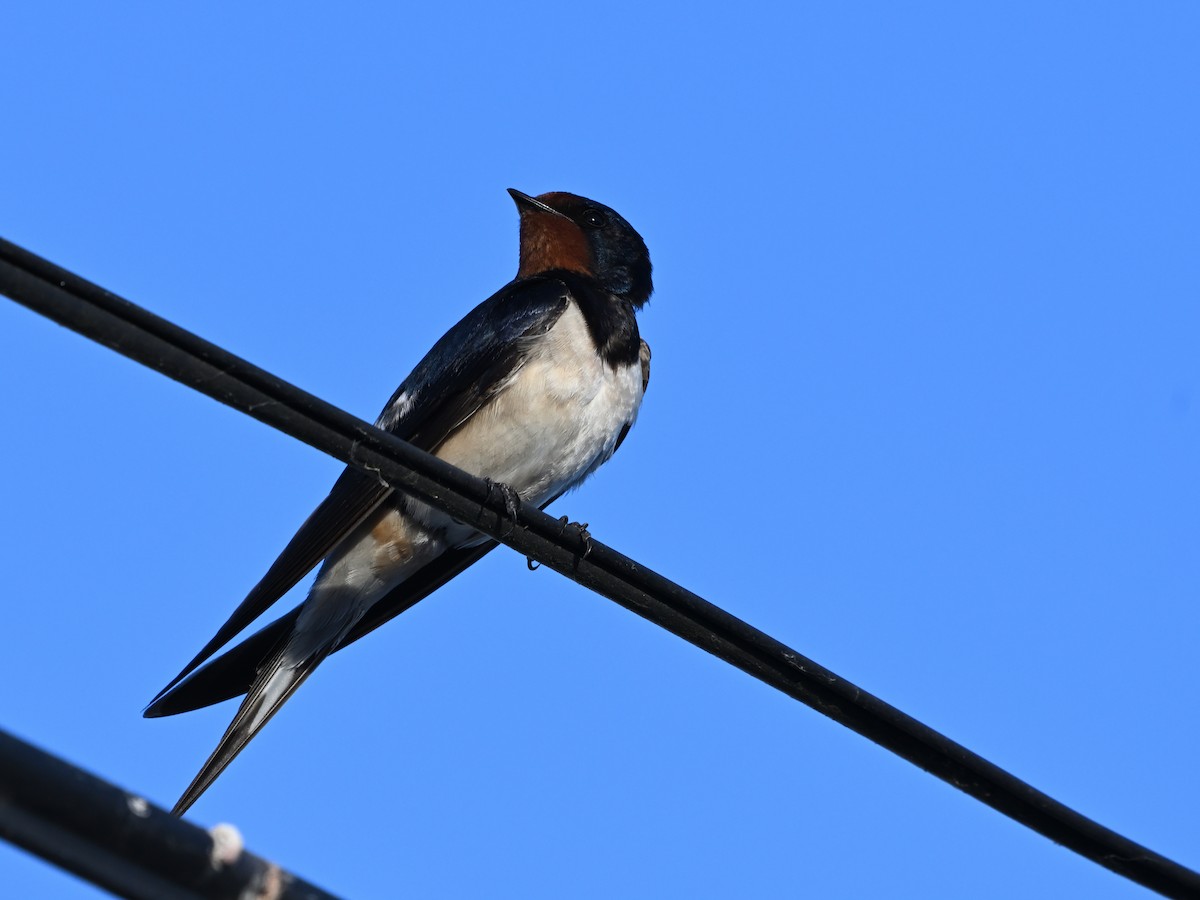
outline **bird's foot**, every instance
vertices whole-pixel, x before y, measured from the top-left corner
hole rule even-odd
[[[581,551],[578,558],[581,560],[586,559],[591,553],[593,546],[592,536],[588,530],[588,523],[570,522],[568,516],[563,516],[559,518],[560,527],[559,534],[561,537],[569,526],[578,529]]]
[[[516,517],[522,501],[518,492],[506,483],[493,481],[485,476],[484,480],[487,487],[487,493],[485,497],[485,505],[490,503],[493,491],[500,493],[503,499],[506,514],[509,521],[509,528],[508,535],[514,534],[516,526]]]

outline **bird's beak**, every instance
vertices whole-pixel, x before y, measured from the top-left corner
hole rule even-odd
[[[533,197],[515,189],[509,188],[508,191],[516,203],[519,209],[523,207],[528,207],[556,216],[569,219],[569,217],[539,200]]]

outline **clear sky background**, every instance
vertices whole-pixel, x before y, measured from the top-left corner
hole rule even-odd
[[[436,337],[516,272],[517,214],[504,189],[575,191],[617,208],[648,240],[658,289],[640,324],[654,351],[654,377],[637,428],[600,476],[554,506],[609,542],[1101,822],[1192,867],[1200,866],[1197,638],[1200,634],[1200,9],[1194,3],[532,4],[319,6],[314,4],[39,4],[10,5],[3,16],[0,233],[369,420]],[[503,549],[417,608],[324,665],[192,811],[196,823],[234,822],[253,850],[346,897],[703,897],[1139,898],[1149,893],[1050,843],[801,705],[549,571]],[[6,583],[0,615],[0,726],[169,807],[215,744],[234,707],[145,721],[140,709],[220,625],[335,479],[339,463],[5,301],[0,303],[0,544]],[[6,845],[0,847],[0,883],[10,897],[91,898],[97,891]]]

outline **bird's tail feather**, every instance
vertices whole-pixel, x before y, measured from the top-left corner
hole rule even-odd
[[[286,643],[260,671],[236,715],[215,749],[172,810],[174,815],[182,816],[275,714],[334,648],[329,646],[304,656],[297,662],[288,660],[290,646]]]

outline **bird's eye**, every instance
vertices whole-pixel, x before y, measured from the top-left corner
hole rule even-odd
[[[582,215],[581,220],[583,224],[591,228],[603,228],[607,223],[604,215],[599,209],[589,208]]]

